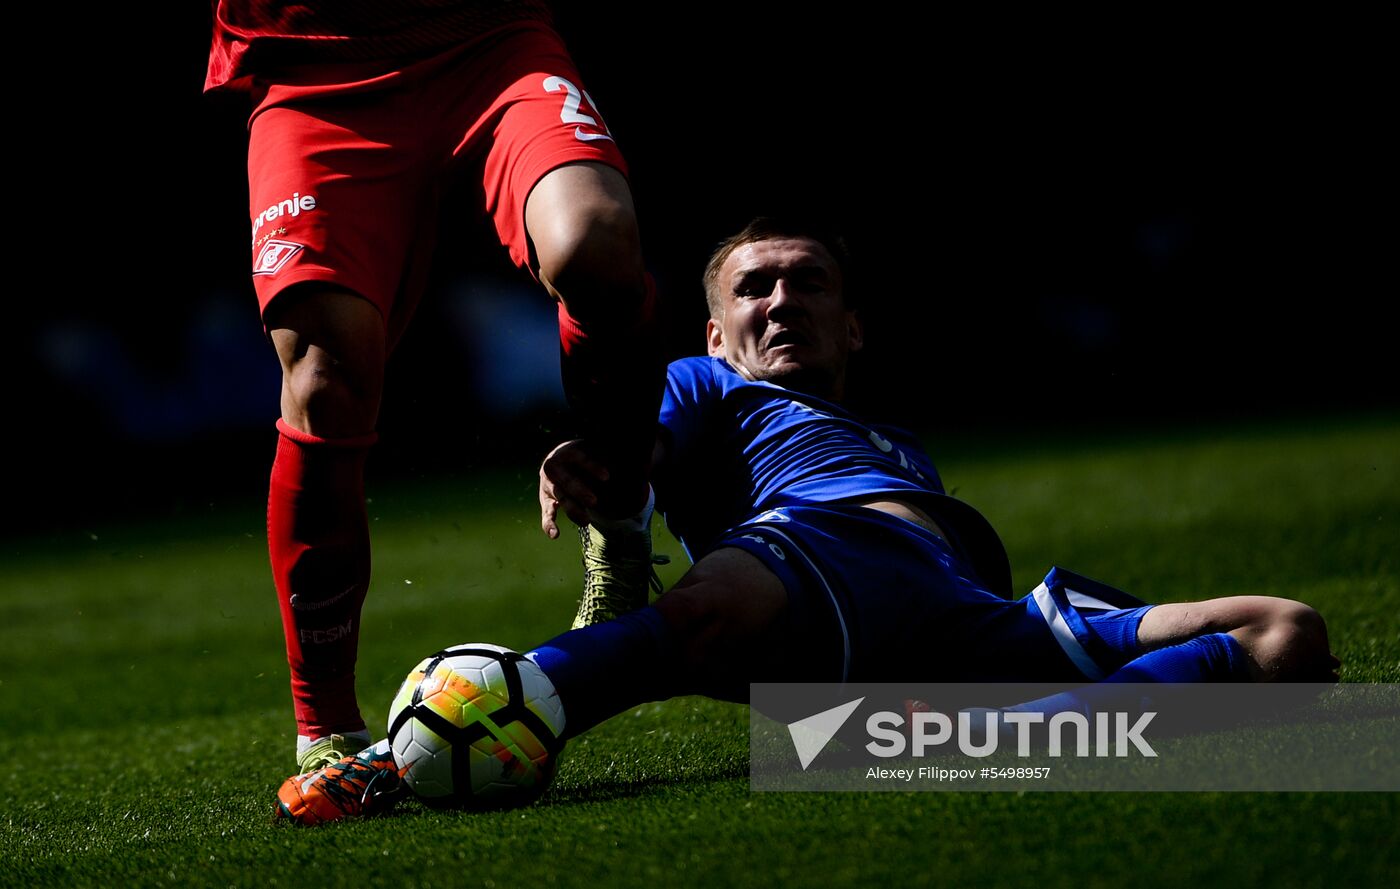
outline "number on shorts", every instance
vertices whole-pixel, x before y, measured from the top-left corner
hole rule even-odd
[[[561,121],[566,124],[580,124],[599,128],[607,134],[609,129],[596,117],[580,110],[584,103],[594,114],[598,114],[595,103],[587,92],[579,89],[575,84],[565,78],[557,76],[550,76],[543,81],[543,89],[552,93],[562,90],[566,93],[560,116]]]

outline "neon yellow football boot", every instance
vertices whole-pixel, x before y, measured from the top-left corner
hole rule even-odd
[[[620,520],[608,520],[596,516],[591,524],[578,528],[585,576],[583,595],[571,629],[576,629],[608,620],[647,605],[649,591],[662,592],[661,582],[654,572],[653,564],[666,564],[670,560],[664,556],[653,557],[650,524],[654,506],[654,494],[650,494],[644,509],[635,516]]]

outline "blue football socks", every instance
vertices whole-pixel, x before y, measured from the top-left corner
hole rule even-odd
[[[1087,715],[1095,711],[1115,708],[1130,700],[1136,704],[1139,698],[1138,694],[1125,695],[1123,690],[1114,688],[1121,684],[1227,682],[1249,681],[1248,657],[1239,642],[1227,633],[1215,633],[1194,638],[1185,642],[1152,651],[1138,657],[1097,683],[1002,709],[1013,712],[1040,712],[1048,716],[1063,712],[1077,712]]]
[[[526,653],[549,677],[558,692],[565,714],[565,738],[574,737],[607,719],[641,703],[668,698],[678,693],[680,659],[668,625],[654,607],[648,606],[607,621],[567,632]]]

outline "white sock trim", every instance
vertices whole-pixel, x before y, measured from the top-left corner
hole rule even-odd
[[[649,529],[655,505],[655,495],[654,490],[649,484],[647,501],[641,510],[632,516],[619,519],[609,519],[598,514],[592,510],[588,510],[589,524],[605,537],[611,533],[626,532],[643,532]]]

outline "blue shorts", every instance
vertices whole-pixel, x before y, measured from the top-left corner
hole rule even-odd
[[[726,533],[716,546],[740,548],[761,560],[784,584],[789,602],[778,633],[774,662],[802,665],[802,674],[815,681],[1076,682],[1101,679],[1138,655],[1137,627],[1149,606],[1126,593],[1055,567],[1036,590],[1019,600],[1006,600],[981,587],[943,539],[915,523],[869,508],[831,504],[773,509]]]

